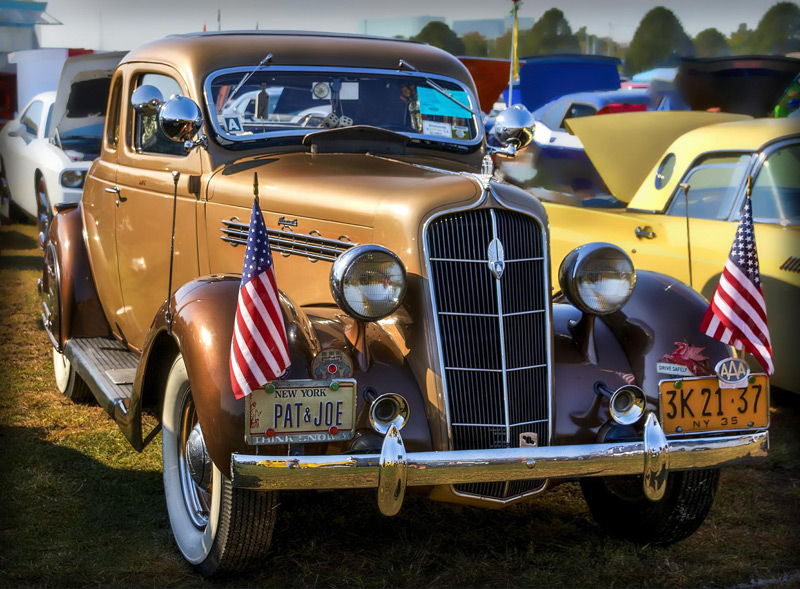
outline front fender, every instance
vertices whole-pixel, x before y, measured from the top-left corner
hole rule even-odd
[[[230,456],[232,452],[254,452],[254,448],[244,443],[245,400],[235,398],[230,383],[229,359],[240,280],[239,275],[219,275],[199,278],[180,287],[169,300],[174,320],[169,330],[166,318],[166,303],[158,312],[146,339],[134,386],[132,405],[138,408],[148,404],[159,404],[167,372],[178,351],[183,355],[192,388],[192,395],[209,453],[215,464],[225,473],[230,472]],[[292,363],[288,379],[310,379],[308,369],[312,358],[319,346],[313,328],[303,313],[282,295],[281,302],[286,325]],[[282,448],[274,447],[274,452],[280,452]]]
[[[675,350],[677,341],[701,348],[708,360],[703,367],[712,371],[718,361],[731,355],[726,345],[703,334],[699,327],[708,304],[701,295],[677,279],[656,272],[638,271],[636,287],[629,301],[619,312],[595,319],[592,337],[593,349],[587,354],[585,338],[575,327],[582,314],[570,304],[555,304],[553,316],[555,369],[554,374],[555,390],[553,404],[554,431],[553,444],[594,443],[601,428],[609,419],[607,400],[594,394],[594,382],[601,381],[614,390],[626,384],[636,384],[645,391],[649,411],[658,411],[658,381],[676,377],[657,372],[659,360]]]

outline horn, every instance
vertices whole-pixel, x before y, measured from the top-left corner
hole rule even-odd
[[[622,425],[631,425],[638,421],[644,414],[646,407],[646,397],[642,389],[633,385],[625,385],[616,390],[612,395],[609,401],[609,410],[612,418],[618,423]]]

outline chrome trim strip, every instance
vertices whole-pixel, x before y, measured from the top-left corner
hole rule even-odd
[[[510,402],[508,388],[506,350],[502,291],[500,279],[494,280],[498,314],[498,323],[500,354],[501,365],[505,423],[506,435],[506,443],[511,446],[511,427]],[[496,212],[495,209],[490,209],[490,216],[492,224],[492,238],[499,241]]]
[[[311,260],[335,261],[340,255],[358,245],[351,242],[346,242],[309,234],[302,234],[273,229],[267,229],[271,249],[277,252],[306,257]],[[239,222],[222,219],[223,226],[221,240],[231,244],[235,247],[239,245],[246,245],[249,225]]]
[[[535,478],[571,478],[587,476],[610,476],[643,474],[645,469],[645,441],[568,446],[550,446],[481,450],[407,453],[404,458],[408,486],[418,486],[520,480]],[[260,456],[234,453],[231,458],[231,478],[234,487],[264,490],[378,488],[381,480],[381,454],[301,456]],[[765,431],[745,435],[672,440],[666,446],[670,470],[686,470],[723,466],[768,455],[769,433]]]
[[[426,72],[404,71],[394,69],[362,68],[320,66],[269,65],[267,72],[305,72],[367,74],[394,77],[417,78],[421,80],[425,77],[454,84],[467,94],[472,113],[480,113],[479,102],[470,89],[458,80],[441,75]],[[302,137],[314,131],[321,131],[325,129],[293,128],[278,128],[274,132],[262,133],[245,140],[229,134],[219,126],[218,115],[212,99],[211,85],[216,78],[223,75],[252,71],[252,67],[245,66],[220,69],[208,75],[203,84],[203,99],[213,131],[222,141],[240,144],[290,136]],[[482,144],[485,134],[484,125],[477,115],[473,114],[472,120],[476,131],[476,137],[470,141],[461,141],[448,138],[412,133],[402,133],[411,138],[423,141],[470,147],[474,147]]]

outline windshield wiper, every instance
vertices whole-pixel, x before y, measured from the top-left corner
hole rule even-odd
[[[272,59],[273,55],[272,53],[268,53],[259,63],[259,64],[246,74],[233,90],[223,106],[224,111],[231,103],[236,94],[245,83],[260,69]]]
[[[423,80],[432,88],[462,108],[468,111],[474,118],[477,114],[468,106],[463,104],[438,84],[429,78],[422,74]],[[416,73],[420,73],[418,69],[403,59],[399,59],[398,69],[406,68]]]

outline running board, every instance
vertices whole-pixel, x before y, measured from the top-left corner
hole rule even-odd
[[[68,340],[64,348],[64,353],[78,374],[86,383],[99,403],[112,418],[118,423],[125,421],[133,391],[133,384],[139,359],[135,353],[131,352],[120,342],[114,339],[102,338],[78,338]]]

